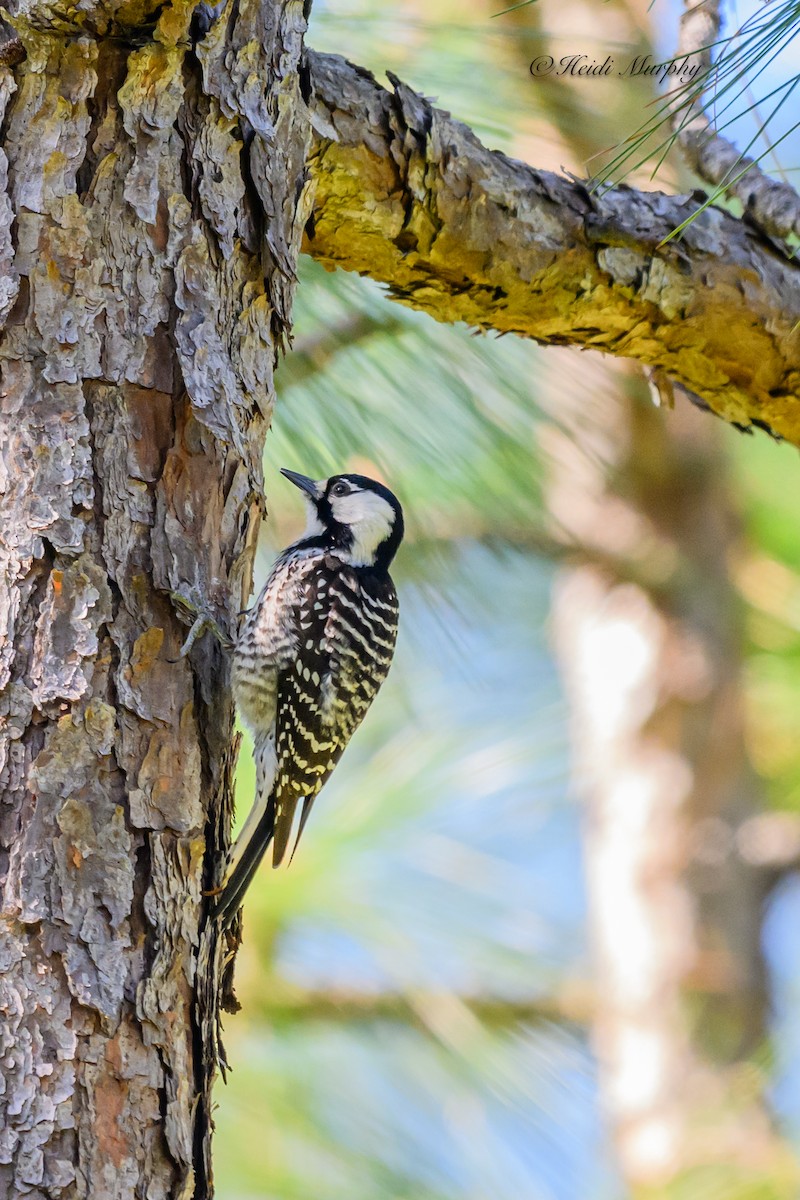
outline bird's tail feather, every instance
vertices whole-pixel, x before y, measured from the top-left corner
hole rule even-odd
[[[273,838],[275,805],[274,798],[271,794],[264,812],[237,858],[230,875],[225,879],[220,895],[215,899],[212,909],[212,916],[219,921],[223,928],[228,928],[233,921],[248,887],[261,861]]]

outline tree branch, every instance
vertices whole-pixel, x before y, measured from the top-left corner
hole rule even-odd
[[[662,240],[700,206],[695,198],[638,192],[623,186],[593,197],[580,182],[537,170],[484,147],[470,130],[394,79],[394,93],[380,87],[370,74],[337,56],[308,53],[314,135],[310,163],[316,186],[314,214],[306,232],[305,249],[327,266],[355,270],[388,284],[392,297],[447,322],[464,321],[479,328],[520,334],[548,344],[573,344],[631,358],[661,368],[730,422],[762,424],[800,445],[800,270],[747,224],[713,207],[702,211],[681,237],[661,246]]]
[[[270,1022],[318,1020],[347,1023],[378,1021],[397,1021],[412,1024],[425,1030],[438,1026],[437,1015],[454,1006],[467,1011],[483,1025],[495,1028],[505,1028],[518,1024],[562,1024],[584,1026],[590,1021],[595,1002],[587,989],[576,984],[554,995],[527,999],[480,994],[467,995],[423,989],[371,992],[339,988],[306,988],[290,986],[276,979],[261,989],[255,1011]]]
[[[768,235],[781,238],[800,234],[800,196],[789,184],[773,179],[759,168],[755,160],[740,153],[732,142],[716,132],[703,109],[702,94],[714,77],[711,48],[719,39],[721,23],[719,0],[684,0],[684,10],[680,23],[679,43],[676,58],[690,57],[701,67],[698,77],[702,82],[700,89],[689,96],[684,93],[675,111],[673,122],[681,149],[688,164],[703,180],[741,202],[751,219]]]

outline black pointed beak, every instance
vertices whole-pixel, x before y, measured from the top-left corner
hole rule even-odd
[[[296,486],[308,494],[313,499],[319,499],[319,492],[317,483],[308,477],[288,469],[282,468],[280,473]]]

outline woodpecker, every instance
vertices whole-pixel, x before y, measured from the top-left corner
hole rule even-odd
[[[231,850],[213,911],[225,927],[231,924],[254,873],[271,843],[274,868],[285,858],[298,806],[303,801],[292,856],[296,849],[314,801],[385,679],[393,657],[398,625],[398,601],[388,570],[405,532],[401,505],[384,485],[358,474],[340,474],[319,482],[284,468],[281,473],[303,492],[309,522],[302,536],[280,554],[255,605],[248,613],[233,653],[233,689],[241,716],[253,731],[256,768],[256,798],[242,831]]]

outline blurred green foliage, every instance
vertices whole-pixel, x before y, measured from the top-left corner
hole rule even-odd
[[[747,692],[750,720],[749,749],[754,763],[767,784],[767,793],[774,808],[800,812],[800,741],[797,736],[797,714],[800,710],[800,541],[797,536],[797,514],[800,503],[797,451],[792,447],[776,444],[765,437],[730,438],[747,541],[736,578],[747,606],[748,657],[747,662]]]
[[[316,806],[291,870],[261,870],[249,895],[236,981],[244,1012],[227,1022],[226,1046],[235,1071],[218,1093],[216,1167],[219,1200],[611,1200],[624,1194],[610,1159],[581,1002],[588,985],[579,814],[569,792],[566,712],[546,639],[549,590],[554,568],[544,521],[542,425],[559,417],[538,407],[549,358],[534,345],[443,326],[391,302],[369,281],[326,273],[304,260],[297,303],[294,351],[278,372],[279,402],[264,461],[270,513],[259,565],[262,582],[275,551],[297,535],[302,519],[296,491],[277,474],[282,465],[320,477],[352,467],[383,475],[404,502],[409,534],[396,564],[403,620],[397,658],[386,686]],[[728,439],[746,531],[737,577],[748,613],[748,687],[754,760],[769,782],[774,805],[800,808],[800,762],[795,715],[800,708],[800,551],[796,530],[798,483],[796,451],[731,432]],[[384,8],[362,0],[346,8],[314,5],[311,44],[399,74],[471,123],[488,142],[512,150],[516,133],[532,120],[512,27],[492,23],[478,5]],[[718,1175],[684,1182],[682,1196],[750,1196]],[[237,779],[239,804],[244,814],[255,786],[249,745],[244,744]],[[579,366],[560,386],[578,393],[583,385]],[[558,119],[583,121],[587,113],[573,104]]]

